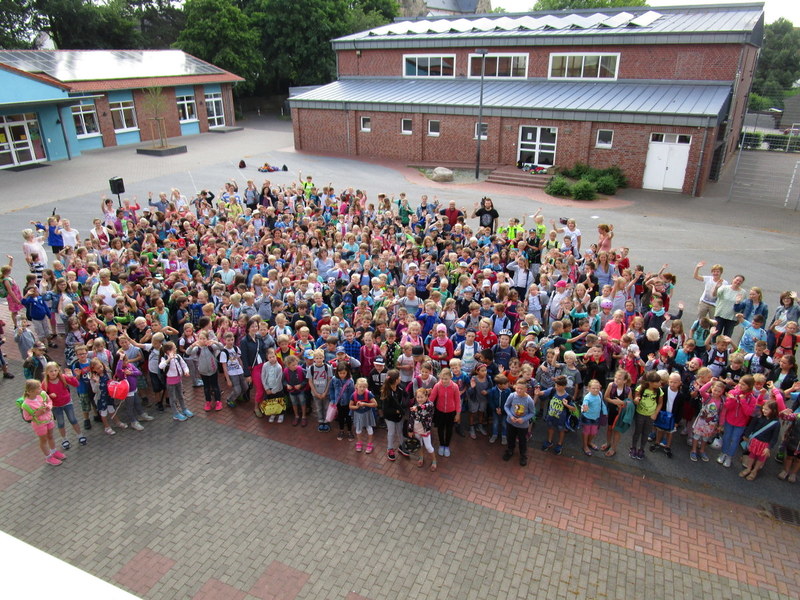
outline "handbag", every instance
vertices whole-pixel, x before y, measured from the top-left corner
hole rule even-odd
[[[746,452],[749,448],[749,444],[751,440],[769,429],[774,425],[778,424],[778,420],[772,420],[750,436],[747,441],[742,440],[740,443],[741,448]]]
[[[265,416],[282,414],[286,409],[286,403],[284,397],[277,397],[279,398],[265,399],[259,406],[261,411]]]
[[[336,403],[329,403],[328,406],[325,417],[326,422],[333,422],[337,418],[338,410]]]

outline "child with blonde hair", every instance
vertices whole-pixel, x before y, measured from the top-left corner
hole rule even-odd
[[[362,377],[357,379],[355,385],[355,389],[352,394],[349,404],[349,408],[352,412],[356,437],[355,452],[361,452],[363,447],[362,433],[366,428],[367,436],[366,454],[373,453],[374,448],[373,439],[375,420],[373,408],[377,408],[377,402],[374,396],[368,389],[368,383],[367,379]]]
[[[433,421],[434,405],[429,398],[430,390],[421,387],[417,389],[415,396],[416,402],[410,409],[409,421],[412,433],[421,445],[417,462],[417,467],[422,468],[424,465],[424,452],[428,452],[432,459],[430,470],[437,471],[437,462],[431,438],[431,433]]]
[[[55,466],[60,465],[67,456],[56,449],[53,434],[54,424],[52,409],[52,402],[38,380],[30,379],[26,381],[24,395],[16,401],[21,410],[23,419],[30,422],[34,433],[39,438],[39,445],[47,463]]]

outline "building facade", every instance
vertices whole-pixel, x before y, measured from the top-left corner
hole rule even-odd
[[[296,148],[306,151],[389,158],[415,163],[467,164],[474,159],[477,138],[480,134],[483,164],[571,167],[579,161],[596,167],[621,166],[632,186],[701,195],[706,181],[715,179],[736,148],[763,33],[763,4],[738,4],[650,9],[630,8],[613,10],[409,19],[332,41],[338,60],[338,81],[290,98]]]
[[[159,137],[158,121],[162,121],[167,138],[195,134],[235,124],[232,86],[242,78],[178,50],[62,50],[1,50],[0,55],[0,168],[22,166],[34,163],[72,158],[87,150],[150,141]]]

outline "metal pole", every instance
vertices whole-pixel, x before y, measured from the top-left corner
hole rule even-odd
[[[479,104],[478,121],[476,130],[477,144],[475,178],[477,181],[479,178],[481,155],[482,123],[482,117],[484,90],[485,64],[485,57],[489,50],[483,49],[479,49],[475,52],[481,54],[482,59],[481,68],[480,91]]]

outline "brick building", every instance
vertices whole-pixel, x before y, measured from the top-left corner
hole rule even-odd
[[[232,86],[242,78],[178,50],[0,50],[0,169],[33,163],[71,158],[86,150],[148,141],[159,137],[155,116],[162,117],[168,138],[195,134],[235,124]]]
[[[482,164],[510,165],[521,164],[568,167],[580,161],[598,167],[620,165],[632,186],[701,195],[706,181],[716,178],[735,151],[763,33],[763,3],[650,9],[646,8],[410,19],[333,40],[339,80],[291,98],[295,148],[306,151],[398,159],[413,163],[468,164],[474,160],[477,135],[481,135]],[[481,87],[483,91],[482,118],[478,124]]]

